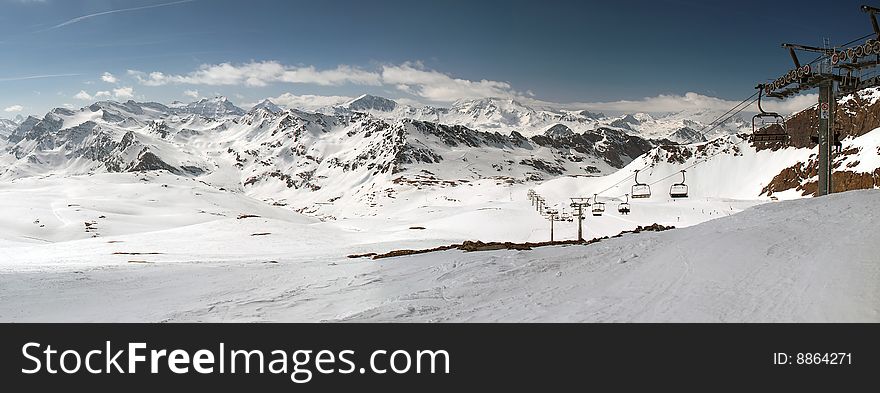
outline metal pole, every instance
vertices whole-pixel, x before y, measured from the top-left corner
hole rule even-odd
[[[577,210],[578,228],[578,241],[583,243],[583,229],[584,211],[584,207],[589,206],[588,198],[571,198],[572,202],[571,207]]]
[[[578,207],[578,213],[579,211],[578,218],[578,240],[579,242],[583,242],[583,234],[582,225],[584,217],[583,216],[583,211],[582,207]]]
[[[832,177],[833,169],[832,164],[833,154],[832,150],[834,146],[832,125],[833,125],[834,100],[833,87],[833,79],[827,78],[820,83],[819,100],[819,126],[818,133],[819,137],[818,174],[818,186],[816,196],[820,196],[827,195],[833,192],[832,183]]]
[[[551,215],[550,218],[551,226],[550,237],[550,241],[553,242],[554,240],[554,229],[555,215]]]

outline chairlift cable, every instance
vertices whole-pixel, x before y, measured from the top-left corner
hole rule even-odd
[[[756,96],[758,93],[757,91],[750,96],[741,101],[741,102],[733,107],[704,126],[702,130],[698,131],[699,135],[705,138],[705,133],[711,130],[730,119],[730,117],[724,120],[717,124],[715,124],[718,120],[723,118],[738,108],[746,102]],[[734,114],[736,114],[740,112],[745,109],[743,108],[738,111]],[[713,126],[712,128],[707,130],[709,126]],[[750,106],[751,104],[750,102],[746,107]]]

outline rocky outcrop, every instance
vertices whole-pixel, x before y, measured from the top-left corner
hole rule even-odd
[[[880,127],[880,88],[869,88],[849,95],[838,101],[835,113],[835,132],[839,133],[839,140],[861,136]],[[805,196],[814,195],[818,188],[818,165],[815,156],[807,162],[798,163],[781,171],[762,189],[762,195],[771,196],[775,193],[793,189]],[[863,153],[853,149],[848,149],[836,154],[834,161],[834,172],[832,176],[832,184],[835,192],[880,187],[877,178],[877,169],[868,172],[859,172],[852,169],[858,162],[849,158]],[[759,150],[769,149],[776,150],[786,147],[806,148],[815,149],[814,137],[818,135],[819,116],[816,106],[794,114],[786,123],[786,132],[790,138],[784,143],[754,146]],[[873,154],[871,151],[862,154]]]

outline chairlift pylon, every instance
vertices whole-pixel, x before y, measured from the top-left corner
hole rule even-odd
[[[765,86],[762,83],[757,86],[758,92],[758,97],[757,104],[759,113],[753,116],[752,121],[752,127],[753,131],[751,136],[752,142],[762,143],[769,142],[783,142],[787,140],[788,136],[785,125],[785,121],[784,117],[774,112],[767,112],[763,110],[761,103]],[[762,130],[769,130],[758,133]],[[758,124],[760,121],[760,127]]]
[[[631,194],[634,199],[646,198],[650,198],[651,194],[651,190],[649,185],[644,183],[639,183],[638,178],[638,174],[640,170],[635,170],[635,183],[632,187]]]
[[[685,170],[681,170],[682,177],[682,181],[679,183],[673,184],[670,189],[670,198],[688,198],[688,187],[685,183]]]

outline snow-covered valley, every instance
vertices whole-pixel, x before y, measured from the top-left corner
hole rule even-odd
[[[401,222],[320,223],[278,212],[261,211],[241,200],[230,212],[219,206],[216,212],[229,215],[168,229],[42,244],[5,244],[0,253],[4,261],[0,275],[0,319],[7,321],[580,321],[797,322],[877,322],[880,318],[880,272],[876,208],[880,200],[879,191],[855,191],[826,197],[764,204],[728,217],[724,210],[731,201],[696,202],[690,206],[716,207],[718,219],[685,228],[657,233],[630,234],[588,245],[553,246],[524,251],[507,250],[476,252],[449,251],[378,260],[346,258],[346,254],[426,247],[459,239],[482,229],[439,229],[444,222],[428,221],[427,227],[441,226],[427,234],[414,236]],[[504,206],[506,218],[472,205],[456,221],[501,228],[514,238],[527,239],[546,234],[546,223],[531,212],[522,189]],[[658,217],[686,209],[659,203],[640,207]],[[588,228],[605,220],[609,227],[626,226],[610,216],[587,220]],[[238,212],[262,213],[266,216],[237,219]],[[557,228],[558,233],[573,236],[573,226]],[[114,224],[101,224],[101,229],[113,233]],[[118,205],[104,208],[120,214]],[[154,226],[168,225],[157,217]]]

